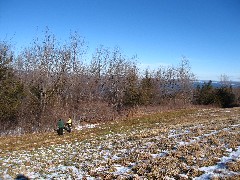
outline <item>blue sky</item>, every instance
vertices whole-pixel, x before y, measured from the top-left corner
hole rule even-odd
[[[142,67],[156,68],[160,65],[179,65],[182,56],[186,56],[189,60],[193,72],[200,80],[219,80],[220,75],[226,74],[231,80],[240,80],[240,0],[0,0],[0,40],[11,40],[15,45],[17,49],[29,46],[33,39],[38,36],[42,36],[47,26],[53,34],[55,34],[58,40],[63,41],[67,40],[71,31],[77,31],[88,43],[90,55],[100,44],[112,48],[118,45],[126,55],[130,57],[137,54]]]

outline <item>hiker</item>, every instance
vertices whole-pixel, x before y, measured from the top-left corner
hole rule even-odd
[[[70,127],[72,126],[72,120],[70,116],[66,124]]]
[[[67,129],[66,129],[70,134],[72,125],[72,120],[70,116],[68,120],[66,123]]]
[[[58,135],[63,135],[63,133],[64,123],[62,119],[59,119],[58,124],[57,122],[58,127],[58,131],[57,129]]]

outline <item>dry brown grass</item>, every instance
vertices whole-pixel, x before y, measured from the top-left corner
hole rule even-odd
[[[33,155],[30,156],[31,161],[26,161],[26,155],[22,155],[23,166],[20,168],[22,172],[27,172],[27,167],[34,167],[34,163],[40,163],[42,175],[46,174],[49,167],[55,167],[60,165],[73,166],[84,171],[88,176],[97,177],[101,177],[105,179],[128,178],[130,177],[156,179],[170,177],[177,179],[191,178],[199,176],[205,172],[198,169],[203,166],[212,166],[217,164],[222,156],[228,156],[230,147],[234,152],[240,145],[240,138],[239,134],[240,126],[240,108],[234,108],[230,109],[193,109],[163,112],[143,116],[126,120],[121,120],[106,124],[102,124],[92,129],[86,129],[79,131],[75,131],[60,137],[56,133],[34,134],[29,134],[21,136],[0,137],[0,161],[4,161],[5,155],[18,156],[26,151]],[[235,161],[229,162],[225,165],[229,171],[239,172],[239,160]],[[131,171],[127,174],[115,174],[118,165],[126,167]],[[55,153],[64,147],[64,152],[60,161],[58,161]],[[16,174],[18,163],[9,169],[9,174]],[[40,172],[37,168],[31,170]],[[47,154],[42,158],[43,152]],[[84,166],[88,163],[87,167]]]

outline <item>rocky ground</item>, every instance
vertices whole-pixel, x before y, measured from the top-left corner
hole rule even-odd
[[[63,136],[59,136],[55,133],[27,135],[12,137],[0,137],[0,179],[13,179],[18,174],[23,174],[32,179],[165,179],[240,179],[240,108],[233,108],[231,109],[204,109],[182,110],[171,112],[160,113],[127,120],[114,122],[106,124],[99,124],[90,128],[82,128],[76,127],[72,133],[67,133]]]

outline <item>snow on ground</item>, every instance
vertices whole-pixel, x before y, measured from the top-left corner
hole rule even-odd
[[[88,140],[80,141],[65,142],[61,144],[54,144],[29,151],[9,151],[4,156],[0,155],[0,179],[13,179],[18,174],[23,174],[32,179],[82,179],[83,177],[90,180],[97,179],[136,178],[142,179],[147,178],[151,179],[155,178],[160,179],[164,178],[171,179],[188,178],[198,180],[216,177],[240,177],[239,167],[240,157],[240,141],[239,137],[240,123],[240,117],[216,122],[217,121],[210,121],[202,124],[194,123],[170,125],[156,123],[152,128],[135,128],[120,134],[112,133]],[[94,128],[99,125],[90,126],[86,125],[75,129],[80,130],[84,128]]]
[[[228,170],[226,165],[228,162],[239,161],[240,159],[240,146],[238,146],[236,151],[232,151],[232,148],[225,150],[228,152],[230,152],[231,153],[227,156],[223,156],[217,164],[213,166],[203,167],[202,167],[199,169],[205,172],[205,173],[199,177],[195,178],[195,180],[212,179],[210,178],[221,177],[227,177],[236,175],[240,175],[240,172],[236,172]]]
[[[87,124],[83,125],[77,125],[74,129],[79,131],[80,130],[91,128],[94,128],[100,125],[98,124]]]

